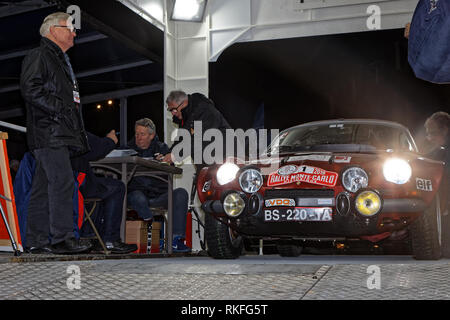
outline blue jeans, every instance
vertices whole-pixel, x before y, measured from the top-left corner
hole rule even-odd
[[[154,198],[149,198],[140,190],[128,192],[127,197],[128,206],[137,212],[140,218],[147,220],[153,218],[151,207],[162,207],[167,209],[168,205],[168,192],[163,193]],[[182,188],[173,189],[173,236],[185,237],[186,223],[186,216],[188,208],[188,194],[186,190]]]

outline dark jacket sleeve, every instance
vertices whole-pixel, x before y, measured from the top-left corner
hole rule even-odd
[[[170,151],[170,150],[167,144],[163,142],[159,141],[158,142],[158,149],[157,153],[159,153],[163,155],[165,155],[171,152]]]
[[[51,94],[46,88],[44,81],[47,75],[47,69],[42,54],[36,51],[35,54],[31,54],[24,59],[23,63],[22,72],[20,80],[20,84],[22,95],[25,101],[34,106],[51,115],[61,112],[63,108],[63,101],[56,96]]]
[[[88,142],[92,150],[85,155],[87,161],[95,161],[103,158],[115,148],[116,146],[115,142],[111,139],[107,137],[99,137],[91,133],[87,132]]]

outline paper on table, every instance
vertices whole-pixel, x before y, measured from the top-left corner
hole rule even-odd
[[[106,158],[115,157],[122,157],[136,155],[137,153],[135,150],[131,149],[114,149],[116,150],[112,150],[107,156],[106,154]]]

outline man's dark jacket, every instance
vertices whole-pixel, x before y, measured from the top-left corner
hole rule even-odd
[[[63,51],[53,41],[43,37],[38,48],[32,50],[23,60],[20,84],[21,92],[26,104],[27,114],[27,139],[30,150],[50,147],[55,148],[67,146],[72,156],[87,152],[89,147],[81,114],[81,105],[74,102],[74,91],[78,91],[78,84],[72,80],[69,67],[65,59]]]
[[[89,163],[91,161],[96,161],[102,159],[115,148],[116,144],[113,140],[107,137],[102,138],[88,132],[87,133],[88,140],[90,148],[90,151],[84,155],[75,157],[71,159],[72,167],[73,171],[81,172],[86,174],[85,183],[79,188],[84,197],[99,197],[101,198],[106,189],[103,185],[103,179],[97,177],[94,173]]]
[[[154,198],[166,192],[167,192],[167,183],[163,181],[156,178],[149,177],[143,176],[138,176],[133,178],[130,182],[128,186],[128,192],[138,191],[142,191],[148,198]],[[147,149],[142,149],[137,146],[134,139],[128,142],[128,147],[133,149],[138,152],[137,156],[144,157],[153,157],[157,153],[165,155],[170,151],[168,145],[160,141],[156,134]]]
[[[191,135],[191,157],[194,158],[194,121],[202,121],[202,134],[209,129],[219,129],[225,138],[226,129],[231,129],[231,127],[224,117],[217,109],[214,104],[214,102],[202,94],[198,93],[188,95],[188,106],[181,110],[183,120],[173,117],[173,121],[181,128],[188,130]],[[211,142],[203,141],[202,150]],[[177,141],[171,146],[171,151],[176,145],[182,141]]]

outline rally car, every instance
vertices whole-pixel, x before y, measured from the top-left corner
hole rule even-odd
[[[440,259],[444,250],[448,250],[448,223],[444,215],[448,210],[444,192],[439,191],[444,178],[444,163],[428,159],[421,155],[408,129],[401,124],[383,120],[341,119],[306,123],[284,130],[273,140],[264,157],[243,162],[231,161],[203,168],[198,175],[196,188],[205,216],[205,236],[209,254],[215,258],[237,258],[241,253],[244,239],[266,239],[276,242],[279,254],[283,256],[297,256],[301,254],[303,242],[312,240],[339,241],[360,239],[377,243],[406,228],[410,234],[413,254],[416,259]]]

